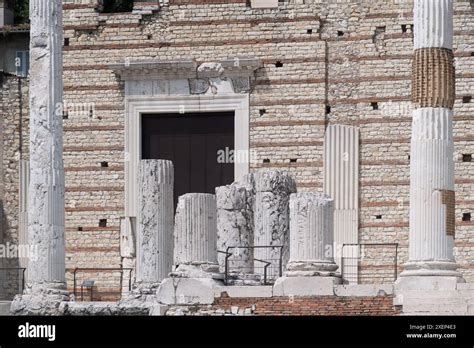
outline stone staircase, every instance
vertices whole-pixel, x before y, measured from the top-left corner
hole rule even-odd
[[[397,306],[402,306],[403,315],[474,315],[474,283],[458,283],[456,290],[406,290],[401,294],[397,295],[393,303]]]

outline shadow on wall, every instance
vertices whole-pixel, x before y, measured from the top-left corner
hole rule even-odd
[[[17,269],[20,265],[18,256],[15,251],[16,243],[12,242],[10,236],[9,231],[11,231],[10,227],[7,222],[4,207],[3,200],[0,200],[0,301],[7,301],[12,300],[15,295],[23,291],[23,272]]]

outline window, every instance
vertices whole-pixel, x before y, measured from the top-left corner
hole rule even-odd
[[[114,13],[127,12],[131,12],[133,9],[133,0],[103,0],[103,5],[102,12],[105,13]]]
[[[25,77],[28,75],[29,69],[29,59],[30,59],[29,55],[29,51],[17,51],[16,54],[15,61],[16,73],[18,76]]]

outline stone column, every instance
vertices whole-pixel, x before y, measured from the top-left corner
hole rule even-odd
[[[290,200],[290,259],[287,269],[286,276],[314,276],[335,275],[333,272],[339,267],[334,263],[333,248],[334,231],[333,227],[334,209],[334,201],[328,196],[309,193],[302,193],[292,194]]]
[[[217,260],[217,218],[216,199],[215,195],[200,193],[190,193],[179,197],[175,218],[174,237],[174,264],[175,270],[160,285],[157,292],[157,299],[161,304],[212,304],[218,287],[224,285],[215,278],[220,278]]]
[[[51,301],[44,304],[32,303],[31,297],[25,296],[12,304],[12,313],[47,314],[55,314],[59,312],[55,302],[66,299],[65,266],[64,214],[64,173],[62,153],[63,149],[62,128],[62,108],[63,96],[62,73],[62,1],[30,0],[30,93],[30,173],[28,219],[28,238],[30,246],[37,249],[37,257],[30,258],[27,276],[27,294],[35,297],[35,301]]]
[[[174,169],[172,161],[162,160],[141,160],[139,170],[139,184],[137,231],[137,263],[136,286],[140,292],[148,294],[155,292],[158,285],[172,271],[173,253],[173,199]]]
[[[284,277],[278,278],[273,287],[273,296],[327,296],[334,295],[334,286],[342,281],[335,273],[337,267],[333,257],[334,221],[334,202],[329,196],[312,193],[291,194],[290,203],[290,260]]]
[[[454,181],[453,108],[455,97],[455,73],[452,47],[453,37],[453,0],[414,0],[414,49],[412,92],[413,114],[411,149],[411,164],[409,260],[401,277],[416,276],[448,276],[459,277],[453,253],[455,233],[455,204]]]
[[[232,253],[228,262],[228,273],[239,277],[253,272],[253,249],[244,247],[253,247],[253,231],[254,227],[253,212],[253,187],[247,183],[240,183],[236,182],[231,185],[224,186],[216,188],[217,212],[217,250]],[[221,273],[225,271],[226,254],[218,253],[218,259]],[[243,247],[241,248],[232,248],[228,249],[228,247]]]
[[[283,246],[281,257],[284,270],[289,258],[289,206],[290,194],[296,192],[296,184],[289,174],[279,171],[259,171],[254,174],[255,186],[255,223],[254,246],[275,246],[275,248],[256,248],[254,252],[255,259],[272,262],[268,275],[272,277],[278,276],[278,268],[280,256],[280,249],[276,246]],[[263,263],[255,260],[254,265],[255,268],[254,273],[263,275]]]
[[[464,280],[458,271],[453,253],[455,234],[455,203],[454,180],[453,109],[455,98],[455,71],[452,47],[453,39],[453,0],[414,0],[414,49],[412,91],[413,114],[411,147],[409,259],[395,285],[395,304],[401,305],[404,311],[408,311],[422,301],[439,301],[439,292],[444,290],[455,291]],[[423,290],[423,299],[418,298],[415,293]]]
[[[172,276],[197,278],[204,277],[212,277],[212,273],[218,272],[219,268],[217,262],[217,216],[216,199],[215,195],[200,193],[190,193],[179,197],[175,218],[174,239],[174,264],[176,268]]]

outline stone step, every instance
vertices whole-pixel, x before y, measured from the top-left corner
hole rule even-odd
[[[403,310],[404,314],[417,314],[444,315],[464,315],[469,314],[470,311],[474,310],[474,306],[470,302],[472,299],[465,297],[449,298],[405,297],[404,295],[403,302]]]
[[[10,311],[11,301],[0,301],[0,316],[8,316],[10,315]]]

